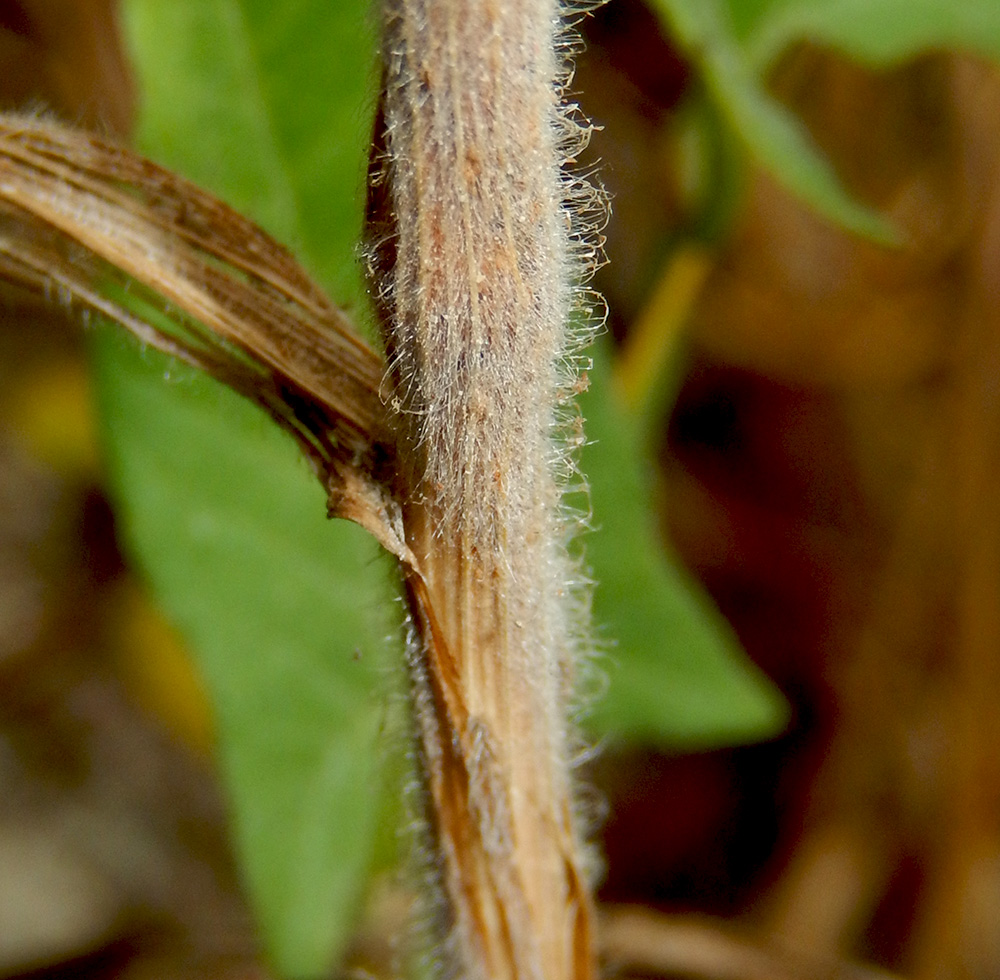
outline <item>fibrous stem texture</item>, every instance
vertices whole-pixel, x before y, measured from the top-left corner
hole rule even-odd
[[[414,625],[413,670],[430,821],[448,920],[447,959],[460,974],[485,980],[583,980],[592,974],[591,912],[572,797],[572,741],[566,724],[578,628],[559,483],[567,465],[556,431],[561,394],[568,384],[565,330],[573,300],[574,248],[562,162],[571,126],[561,105],[560,12],[554,0],[388,0],[383,28],[384,86],[383,104],[382,217],[371,247],[390,362],[383,392],[400,447],[403,524],[412,559],[407,585]]]

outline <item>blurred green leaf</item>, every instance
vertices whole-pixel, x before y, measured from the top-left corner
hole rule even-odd
[[[617,726],[678,742],[726,738],[728,718],[734,740],[772,731],[783,715],[780,699],[738,655],[735,642],[705,599],[694,593],[685,577],[643,545],[643,537],[655,534],[641,500],[649,494],[634,466],[643,449],[636,423],[604,398],[593,394],[588,403],[588,433],[598,444],[585,453],[584,470],[591,474],[597,524],[604,530],[587,547],[599,581],[595,604],[599,619],[612,623],[611,633],[622,641],[608,699],[596,709],[598,722],[613,730]],[[801,123],[767,93],[764,84],[767,72],[791,43],[805,40],[835,48],[872,67],[886,67],[934,49],[961,49],[1000,61],[1000,3],[993,0],[758,0],[650,0],[670,31],[699,67],[714,106],[756,159],[787,187],[819,213],[850,230],[889,243],[896,237],[883,218],[850,196]],[[664,695],[648,686],[656,668],[662,671],[674,695]],[[601,472],[622,472],[616,499]],[[622,556],[610,553],[619,548],[634,555],[634,569],[625,576]],[[656,608],[663,610],[663,623],[656,621]],[[669,654],[655,652],[669,643]]]
[[[789,189],[821,214],[852,231],[886,242],[894,241],[893,231],[883,218],[851,197],[798,121],[766,93],[764,86],[765,75],[791,43],[805,40],[835,48],[874,68],[886,67],[934,49],[957,48],[1000,61],[1000,4],[993,0],[741,0],[651,0],[672,33],[700,67],[710,93],[752,154]]]
[[[834,47],[873,67],[884,67],[931,50],[949,49],[964,50],[1000,61],[1000,5],[994,0],[807,0],[729,0],[737,30],[750,62],[760,71],[766,71],[792,42],[806,40]]]
[[[324,976],[347,936],[369,866],[380,792],[377,735],[386,716],[383,644],[370,639],[378,634],[385,567],[374,567],[368,534],[348,523],[324,520],[324,493],[293,442],[262,413],[241,398],[152,351],[142,352],[110,328],[104,328],[92,344],[105,443],[128,539],[142,559],[159,597],[191,644],[211,696],[238,847],[270,953],[283,976]]]
[[[383,715],[376,688],[386,669],[384,644],[371,640],[385,591],[373,547],[356,527],[324,521],[322,494],[291,444],[252,408],[207,380],[103,335],[95,346],[109,454],[124,506],[125,525],[166,607],[192,640],[216,707],[222,760],[232,801],[236,840],[269,950],[281,973],[298,977],[323,973],[342,948],[371,859],[379,796],[376,736]],[[140,141],[144,151],[225,197],[294,247],[340,302],[356,303],[360,294],[353,249],[361,223],[361,194],[374,71],[364,3],[308,0],[277,4],[254,0],[128,0],[128,22],[146,101]],[[748,663],[708,602],[660,554],[642,474],[641,436],[598,385],[585,408],[596,443],[584,453],[600,534],[591,535],[587,552],[601,582],[595,600],[597,617],[617,640],[608,696],[593,712],[596,728],[663,743],[704,745],[762,737],[781,726],[784,703]],[[162,384],[168,372],[180,373],[180,383]]]
[[[787,704],[774,687],[746,657],[724,620],[692,580],[664,553],[652,506],[651,469],[640,420],[616,404],[606,357],[600,346],[595,352],[594,383],[581,401],[589,442],[582,455],[582,468],[589,478],[595,532],[586,537],[586,554],[595,576],[594,615],[599,639],[610,639],[614,645],[600,665],[610,677],[606,695],[592,706],[589,724],[601,735],[645,741],[667,747],[707,747],[758,740],[778,733],[787,720]]]
[[[384,715],[377,692],[386,688],[385,568],[374,560],[376,547],[359,528],[326,520],[323,492],[292,444],[261,413],[211,382],[122,343],[100,337],[96,347],[98,387],[108,451],[129,537],[166,609],[189,638],[215,705],[220,757],[230,798],[236,845],[270,956],[284,976],[326,975],[348,936],[371,862],[381,792],[376,735]],[[139,142],[144,151],[235,204],[300,251],[307,265],[348,304],[361,295],[353,249],[362,221],[362,191],[374,55],[363,1],[274,3],[251,0],[128,0],[126,20],[145,100]],[[180,371],[184,383],[163,385],[164,373]]]
[[[745,31],[762,19],[771,5],[764,0],[745,2],[718,0],[651,0],[670,31],[701,69],[705,84],[718,109],[755,158],[782,183],[822,215],[852,231],[883,241],[893,241],[893,230],[880,215],[853,199],[838,179],[832,167],[816,147],[804,126],[765,91],[762,67],[752,64],[744,38],[736,29],[737,21]]]

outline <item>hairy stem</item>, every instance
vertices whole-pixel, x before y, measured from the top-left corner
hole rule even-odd
[[[568,125],[559,106],[558,8],[554,0],[388,0],[384,28],[384,215],[372,225],[383,237],[373,243],[390,359],[388,400],[398,426],[404,527],[413,562],[406,582],[416,631],[413,659],[421,742],[427,770],[428,800],[450,925],[451,965],[463,976],[495,980],[581,980],[593,974],[590,904],[573,806],[567,704],[574,673],[575,616],[557,469],[564,465],[554,432],[560,393],[566,384],[564,360],[573,268],[560,145]]]

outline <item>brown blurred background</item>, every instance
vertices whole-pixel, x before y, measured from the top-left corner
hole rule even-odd
[[[0,286],[0,788],[0,976],[50,978],[215,978],[260,976],[253,933],[227,847],[221,799],[209,759],[207,715],[177,641],[124,563],[116,543],[112,513],[102,490],[79,323]],[[0,0],[0,108],[53,112],[68,121],[127,139],[136,112],[136,98],[112,0]]]
[[[615,213],[599,287],[609,299],[614,333],[624,353],[657,285],[693,248],[707,253],[706,275],[684,315],[680,396],[662,425],[659,446],[664,531],[733,624],[746,649],[788,696],[795,716],[788,733],[768,745],[676,758],[637,752],[629,777],[616,776],[606,837],[609,900],[645,903],[669,913],[718,915],[746,939],[744,975],[777,975],[778,966],[760,968],[756,950],[769,950],[792,975],[830,976],[854,959],[919,978],[1000,978],[1000,745],[994,720],[1000,692],[1000,305],[1000,80],[995,69],[951,53],[931,54],[887,72],[865,71],[832,52],[804,45],[787,53],[771,80],[772,92],[805,123],[853,195],[888,215],[902,234],[902,246],[888,250],[850,236],[817,218],[766,174],[748,167],[743,197],[719,235],[684,170],[684,124],[699,83],[638,0],[617,0],[597,13],[578,77],[586,109],[606,127],[598,142]],[[686,976],[681,947],[659,958]],[[741,975],[734,958],[718,975]]]

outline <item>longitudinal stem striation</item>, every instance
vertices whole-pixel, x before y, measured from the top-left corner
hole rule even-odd
[[[494,980],[582,980],[592,975],[591,909],[573,803],[568,715],[578,631],[559,475],[568,466],[556,432],[560,402],[570,380],[566,333],[579,265],[568,200],[576,186],[560,169],[574,125],[561,105],[560,13],[556,0],[387,0],[384,28],[383,148],[370,201],[371,263],[378,286],[390,364],[383,393],[398,428],[404,527],[413,563],[407,582],[416,635],[413,656],[421,742],[427,770],[429,809],[448,913],[451,966],[465,976]]]

